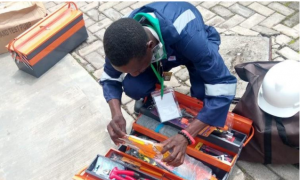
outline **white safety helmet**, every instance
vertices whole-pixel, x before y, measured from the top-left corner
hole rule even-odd
[[[285,118],[290,117],[299,112],[300,108],[299,96],[300,92],[300,62],[293,60],[286,60],[275,65],[269,70],[265,76],[262,84],[259,90],[258,99],[258,104],[261,109],[266,112],[274,116],[279,117]]]

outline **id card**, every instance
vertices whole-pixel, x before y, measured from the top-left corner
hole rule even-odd
[[[181,117],[181,112],[179,107],[178,102],[175,98],[174,90],[169,88],[168,88],[164,90],[164,92],[163,99],[160,94],[160,90],[152,92],[151,94],[153,98],[156,105],[157,109],[161,122],[164,122]]]

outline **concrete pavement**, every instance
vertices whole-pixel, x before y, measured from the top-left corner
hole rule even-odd
[[[68,55],[42,76],[38,79],[19,70],[11,58],[8,53],[0,55],[0,81],[1,85],[0,90],[0,120],[0,180],[64,180],[71,179],[75,173],[90,163],[97,154],[105,154],[110,148],[115,146],[111,141],[106,129],[107,124],[110,120],[110,113],[109,108],[102,94],[102,89],[94,79],[89,74],[85,69],[81,67],[71,55]],[[129,131],[133,118],[123,111]]]

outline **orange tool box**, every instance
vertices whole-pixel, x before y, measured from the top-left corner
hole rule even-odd
[[[253,136],[254,130],[252,126],[252,121],[249,119],[238,115],[233,113],[228,113],[227,120],[231,119],[233,123],[232,128],[234,133],[238,134],[240,140],[238,144],[235,144],[231,142],[217,137],[213,135],[209,135],[208,137],[204,137],[199,135],[195,138],[196,142],[195,145],[189,145],[187,148],[187,154],[197,159],[210,164],[216,167],[225,171],[230,172],[236,161],[239,156],[240,151],[250,140]],[[180,107],[188,107],[196,112],[200,111],[204,104],[199,100],[186,95],[182,94],[178,92],[175,92],[176,99],[177,99]],[[137,122],[141,116],[140,114],[136,121],[134,122],[132,127],[134,131],[138,132],[160,142],[166,140],[168,137],[158,133],[143,126],[137,123]],[[232,161],[230,162],[223,161],[203,152],[199,151],[199,144],[211,147],[215,149],[228,154],[233,157]]]
[[[87,39],[88,35],[86,30],[82,12],[78,10],[76,4],[72,2],[68,2],[56,11],[41,20],[26,31],[11,41],[7,47],[20,70],[24,71],[36,77],[39,77],[49,69],[67,54],[78,46]]]
[[[235,142],[231,142],[223,138],[221,138],[212,134],[206,137],[199,135],[195,138],[196,144],[187,147],[187,154],[194,158],[198,160],[211,169],[214,176],[211,177],[211,180],[216,179],[220,180],[224,180],[228,179],[230,173],[237,160],[242,149],[250,140],[253,136],[254,131],[251,120],[238,115],[232,113],[228,113],[227,120],[232,120],[232,130],[233,134],[239,141]],[[130,159],[133,161],[140,163],[147,169],[153,172],[154,171],[161,175],[158,176],[150,173],[155,178],[164,180],[165,179],[179,180],[183,179],[165,170],[152,165],[130,155],[125,153],[126,147],[122,145],[119,150],[115,150],[111,149],[105,156],[110,157],[112,152],[114,152]],[[166,140],[168,137],[158,133],[154,131],[144,127],[136,122],[145,115],[140,114],[136,120],[133,125],[131,134],[138,136],[146,136],[152,139],[160,142]],[[180,93],[176,92],[175,91],[175,95],[181,108],[183,107],[193,111],[192,113],[196,113],[203,107],[203,103],[196,99]],[[230,162],[219,159],[209,154],[199,151],[201,146],[208,146],[218,151],[231,156],[233,158]],[[78,180],[101,180],[101,179],[88,173],[95,162],[95,160],[90,166],[83,169],[72,178]],[[146,173],[149,173],[149,171],[145,171],[141,170]]]

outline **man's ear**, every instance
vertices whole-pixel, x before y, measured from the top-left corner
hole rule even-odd
[[[147,50],[148,48],[152,50],[154,47],[154,43],[151,39],[150,41],[148,41],[146,45],[147,45]]]

